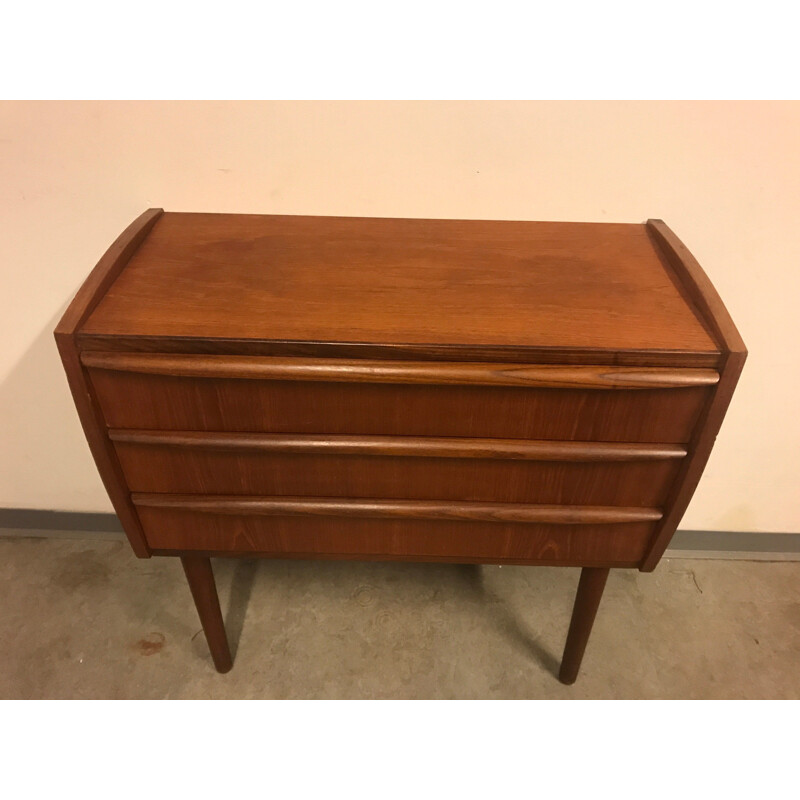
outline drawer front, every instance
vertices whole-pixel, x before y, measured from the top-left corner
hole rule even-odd
[[[140,506],[138,510],[148,543],[154,552],[195,551],[216,554],[254,554],[277,557],[328,557],[374,559],[440,560],[455,562],[498,562],[573,565],[636,566],[643,556],[654,525],[652,521],[598,524],[561,524],[404,518],[366,518],[317,514],[306,516],[268,516],[220,513],[173,508]]]
[[[569,388],[313,381],[177,376],[89,368],[91,380],[109,428],[215,431],[506,438],[593,441],[685,443],[689,440],[699,414],[712,390],[706,385],[689,385],[678,388]]]
[[[676,446],[530,442],[511,440],[414,439],[385,437],[310,437],[276,435],[179,433],[112,431],[111,435],[130,490],[157,493],[345,497],[450,500],[578,505],[662,506],[686,451]]]

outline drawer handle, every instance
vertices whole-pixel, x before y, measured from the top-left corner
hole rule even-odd
[[[331,516],[449,520],[492,522],[539,523],[578,525],[585,524],[610,524],[636,522],[652,522],[661,519],[662,513],[659,509],[603,506],[573,506],[490,503],[473,503],[450,501],[414,501],[314,498],[175,495],[132,493],[131,498],[135,506],[228,515],[290,516]]]
[[[109,353],[89,351],[82,354],[81,359],[86,368],[184,377],[337,382],[452,385],[511,386],[594,389],[660,389],[715,385],[720,377],[715,370],[644,367],[519,365],[513,364],[439,362],[409,362],[233,356]]]
[[[488,459],[577,462],[633,461],[679,459],[686,456],[687,450],[681,445],[602,442],[544,441],[514,439],[493,439],[442,437],[316,435],[208,432],[198,431],[160,431],[111,429],[108,437],[116,443],[152,446],[269,453],[417,457],[471,459]]]

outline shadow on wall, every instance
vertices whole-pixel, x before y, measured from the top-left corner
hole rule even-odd
[[[0,439],[4,443],[0,455],[0,507],[84,511],[112,511],[93,461],[77,415],[52,332],[71,299],[71,294],[57,314],[50,319],[17,364],[0,385]]]

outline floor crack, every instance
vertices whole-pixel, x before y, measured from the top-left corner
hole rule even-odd
[[[703,591],[699,584],[694,570],[670,570],[674,574],[687,575],[691,577],[693,581],[695,586],[700,594],[703,594]]]

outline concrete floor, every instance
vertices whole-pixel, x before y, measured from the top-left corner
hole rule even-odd
[[[579,573],[576,569],[415,564],[228,560],[213,562],[236,665],[228,675],[215,674],[178,559],[137,560],[122,541],[31,539],[0,539],[0,698],[799,698],[800,690],[800,563],[664,560],[654,574],[612,570],[578,681],[572,688],[561,685],[555,677]]]

